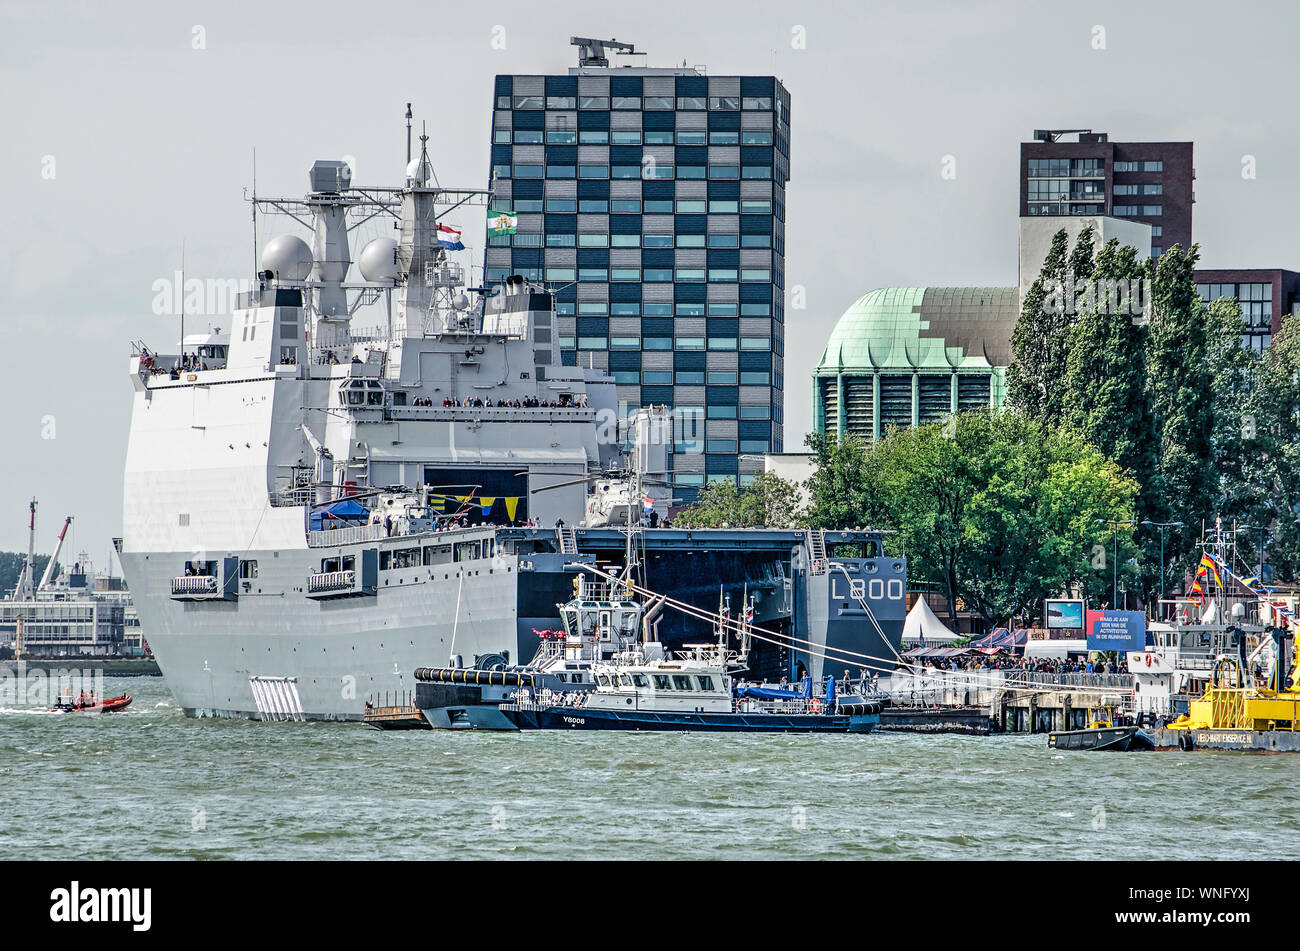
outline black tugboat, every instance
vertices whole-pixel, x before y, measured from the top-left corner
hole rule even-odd
[[[1056,731],[1049,734],[1048,749],[1078,751],[1140,751],[1156,749],[1153,735],[1137,725],[1113,724],[1109,721],[1094,721],[1086,730]]]

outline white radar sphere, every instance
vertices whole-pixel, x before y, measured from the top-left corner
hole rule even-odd
[[[287,234],[275,237],[264,246],[260,258],[261,270],[270,270],[278,279],[292,281],[303,281],[310,275],[313,264],[312,252],[306,242],[296,236]]]
[[[396,280],[401,274],[401,269],[396,259],[397,241],[386,237],[379,237],[371,240],[361,250],[358,260],[358,265],[363,279],[369,282],[386,282]]]

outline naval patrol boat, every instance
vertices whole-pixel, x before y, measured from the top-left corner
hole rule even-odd
[[[705,607],[723,590],[752,593],[758,622],[812,645],[851,650],[864,657],[895,657],[905,611],[905,561],[885,554],[879,532],[810,532],[787,528],[700,530],[666,528],[670,460],[687,422],[653,407],[619,410],[614,380],[600,367],[563,366],[558,352],[554,301],[546,289],[514,277],[499,288],[472,288],[439,235],[456,208],[491,204],[490,190],[441,187],[423,145],[399,187],[357,186],[345,161],[316,161],[305,198],[253,198],[254,207],[300,224],[311,241],[286,232],[263,246],[255,279],[225,320],[226,333],[203,335],[169,354],[138,340],[129,359],[133,406],[125,468],[123,534],[115,542],[148,642],[184,713],[281,721],[362,718],[367,697],[411,693],[416,665],[438,663],[454,667],[513,665],[537,655],[542,632],[557,629],[579,565],[619,565],[633,531],[639,581]],[[754,677],[822,676],[824,651],[769,648],[750,657]],[[707,625],[681,614],[664,622],[658,636],[668,649],[707,638]],[[352,258],[351,232],[370,219],[393,222],[393,237],[375,237]],[[366,334],[353,321],[361,308],[383,312],[382,332]]]

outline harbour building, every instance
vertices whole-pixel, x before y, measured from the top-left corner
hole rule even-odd
[[[671,406],[676,420],[670,464],[675,497],[688,503],[707,481],[748,479],[761,470],[763,453],[782,451],[784,352],[784,222],[790,151],[790,95],[775,76],[707,75],[703,67],[609,66],[608,53],[636,55],[629,44],[574,38],[580,64],[563,75],[499,75],[495,81],[491,153],[494,210],[512,210],[517,222],[514,233],[489,237],[485,254],[485,284],[497,284],[513,274],[544,283],[555,297],[556,333],[563,365],[609,370],[624,414],[651,404]]]
[[[1107,133],[1083,129],[1035,129],[1033,142],[1020,143],[1020,217],[1107,216],[1145,224],[1151,228],[1150,257],[1158,257],[1164,248],[1179,244],[1186,250],[1192,243],[1192,208],[1194,201],[1193,143],[1189,142],[1114,142]]]
[[[1000,407],[1005,399],[1005,372],[1011,361],[1010,339],[1018,314],[1018,295],[1015,287],[897,287],[872,290],[853,303],[837,322],[813,378],[814,431],[872,439],[884,436],[890,427],[908,428],[940,421],[951,413],[983,407]]]

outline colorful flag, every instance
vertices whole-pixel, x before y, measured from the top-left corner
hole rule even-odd
[[[1200,572],[1194,581],[1189,592],[1189,599],[1199,605],[1203,605],[1205,600],[1205,592],[1200,582]]]
[[[1207,554],[1203,554],[1196,576],[1198,580],[1207,576],[1212,577],[1215,585],[1222,589],[1223,585],[1217,562]]]
[[[489,237],[496,237],[515,234],[518,226],[518,217],[512,210],[490,210],[487,215],[488,231]]]
[[[464,246],[461,240],[461,231],[457,230],[445,225],[439,224],[437,228],[438,241],[440,246],[446,249],[453,250],[463,250]]]

